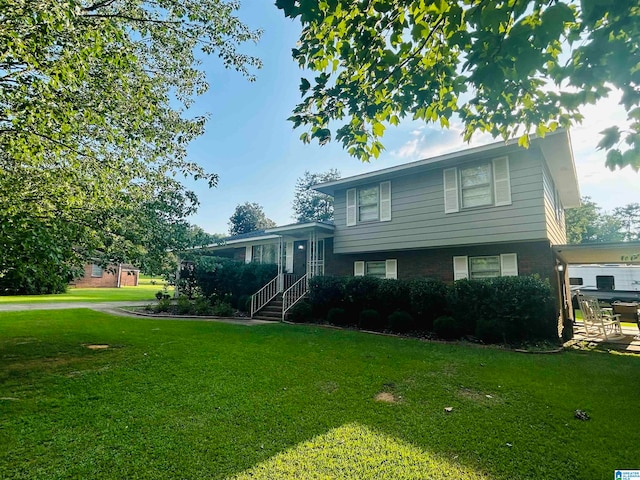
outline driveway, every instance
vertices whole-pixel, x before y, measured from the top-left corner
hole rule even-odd
[[[113,301],[111,302],[64,302],[0,304],[0,312],[32,311],[39,310],[46,310],[69,309],[87,308],[113,315],[131,317],[144,318],[148,318],[160,320],[186,320],[191,321],[218,322],[251,326],[251,325],[272,324],[275,322],[246,318],[220,317],[198,317],[194,316],[174,317],[166,315],[138,314],[123,309],[120,307],[145,306],[154,302],[148,301]]]

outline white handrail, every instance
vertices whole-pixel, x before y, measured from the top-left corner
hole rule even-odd
[[[279,274],[262,288],[258,292],[251,296],[251,308],[250,317],[253,318],[254,314],[272,300],[279,292],[280,278],[281,274]]]
[[[284,322],[287,311],[297,303],[301,299],[305,296],[308,291],[308,275],[305,274],[289,288],[283,292],[283,296],[282,315],[282,319]]]

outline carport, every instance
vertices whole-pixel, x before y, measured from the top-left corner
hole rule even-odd
[[[571,298],[567,266],[573,264],[631,264],[640,265],[640,241],[632,242],[601,243],[583,244],[556,245],[552,247],[556,257],[562,309],[563,323],[563,338],[567,340],[573,337],[573,312],[571,308]]]

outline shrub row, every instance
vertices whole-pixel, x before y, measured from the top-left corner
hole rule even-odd
[[[277,265],[252,263],[245,264],[244,262],[222,257],[200,256],[194,258],[189,262],[182,265],[178,287],[180,292],[190,299],[203,296],[209,299],[224,298],[235,308],[246,311],[250,296],[256,292],[277,275]]]
[[[442,338],[453,339],[471,335],[487,343],[519,343],[528,341],[547,340],[556,341],[558,337],[557,320],[551,286],[536,276],[522,277],[502,277],[484,280],[460,280],[451,285],[430,279],[404,280],[383,280],[370,277],[324,277],[311,278],[308,300],[295,306],[289,317],[292,321],[302,322],[317,319],[341,326],[355,326],[369,330],[404,332],[431,332]]]

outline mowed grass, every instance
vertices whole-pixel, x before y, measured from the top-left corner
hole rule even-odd
[[[492,348],[425,342],[313,327],[276,324],[250,327],[209,322],[157,320],[116,317],[88,310],[0,313],[0,478],[116,478],[265,478],[514,479],[611,478],[615,469],[639,469],[640,419],[637,406],[640,395],[640,358],[599,352],[568,352],[550,355],[528,355]],[[592,418],[588,421],[574,420],[575,409],[585,410]],[[90,350],[87,345],[109,345],[108,349]]]
[[[163,284],[155,285],[145,284],[145,285],[121,287],[122,288],[69,288],[66,293],[46,295],[28,295],[0,296],[0,304],[19,303],[39,303],[62,302],[92,302],[125,301],[154,301],[156,292],[163,290]],[[169,294],[173,294],[173,287],[170,287]]]

